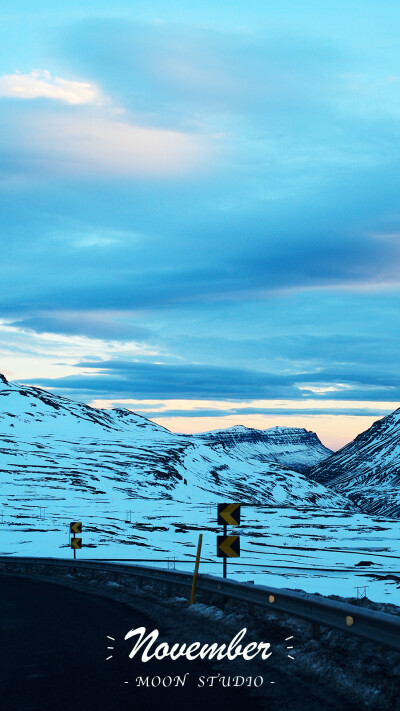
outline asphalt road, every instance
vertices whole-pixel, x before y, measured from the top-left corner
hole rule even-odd
[[[247,688],[198,687],[199,677],[218,673],[244,676],[261,674],[251,663],[216,664],[204,661],[170,660],[142,662],[140,658],[128,659],[132,643],[124,640],[126,633],[133,628],[144,626],[149,632],[156,628],[160,630],[160,642],[195,642],[197,634],[200,642],[218,641],[218,623],[205,619],[195,624],[184,611],[141,597],[135,598],[134,607],[112,599],[48,582],[0,575],[0,711],[165,711],[260,711],[352,711],[366,708],[361,703],[356,705],[332,688],[325,689],[312,677],[302,674],[296,665],[285,661],[284,665],[277,660],[263,664],[261,668],[264,677],[263,696],[255,696]],[[189,672],[185,687],[143,688],[136,685],[136,677],[175,677]]]
[[[160,623],[125,605],[108,599],[83,593],[49,583],[30,581],[19,578],[0,577],[0,633],[1,637],[0,704],[2,711],[125,711],[143,711],[169,708],[175,711],[227,709],[231,711],[264,708],[243,689],[197,688],[199,674],[216,674],[209,663],[167,660],[143,663],[139,660],[129,658],[128,642],[122,640],[130,629],[143,625],[150,631],[157,627],[162,631]],[[138,688],[135,683],[136,676],[174,676],[191,671],[184,688]],[[106,638],[115,637],[115,642]]]

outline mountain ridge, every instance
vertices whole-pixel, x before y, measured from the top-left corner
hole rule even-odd
[[[283,427],[277,426],[263,430],[238,425],[225,429],[196,434],[198,440],[210,442],[219,442],[228,449],[250,446],[260,460],[270,460],[277,461],[302,473],[307,473],[310,469],[330,455],[332,451],[323,445],[316,433],[303,428]]]
[[[52,490],[53,495],[64,501],[84,495],[108,498],[166,498],[185,501],[207,501],[230,497],[242,502],[317,505],[348,507],[347,499],[311,480],[278,459],[276,452],[268,454],[264,442],[262,450],[239,443],[229,447],[219,440],[207,441],[194,435],[177,435],[136,413],[124,409],[100,410],[35,387],[2,381],[0,388],[0,472],[2,489],[15,502],[22,494],[25,499],[36,496],[41,484]]]
[[[366,513],[400,516],[400,407],[391,413],[376,421],[365,431],[359,434],[355,439],[314,467],[309,473],[309,477],[348,497]]]

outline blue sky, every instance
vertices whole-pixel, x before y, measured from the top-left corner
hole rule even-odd
[[[260,427],[287,424],[315,429],[326,443],[337,448],[399,404],[400,124],[400,8],[396,2],[200,2],[62,2],[5,0],[0,31],[0,198],[2,221],[0,316],[0,354],[6,376],[101,406],[126,405],[177,431],[197,431],[239,423]]]

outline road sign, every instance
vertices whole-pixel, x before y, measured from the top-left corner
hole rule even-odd
[[[71,539],[71,548],[75,550],[83,548],[82,547],[82,538],[77,538],[75,537]]]
[[[226,526],[227,525],[240,525],[240,504],[218,504],[218,524]]]
[[[239,536],[228,536],[222,535],[217,537],[217,556],[225,558],[236,557],[240,557],[240,540]]]
[[[83,533],[82,532],[82,522],[71,522],[70,525],[70,533],[79,534]]]

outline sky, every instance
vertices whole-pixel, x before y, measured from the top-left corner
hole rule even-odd
[[[316,431],[326,445],[336,450],[400,404],[399,320],[400,204],[400,5],[395,1],[253,0],[175,1],[3,0],[0,30],[0,364],[6,377],[101,407],[126,406],[175,431],[195,432],[241,424],[262,429],[276,425],[303,427]]]

